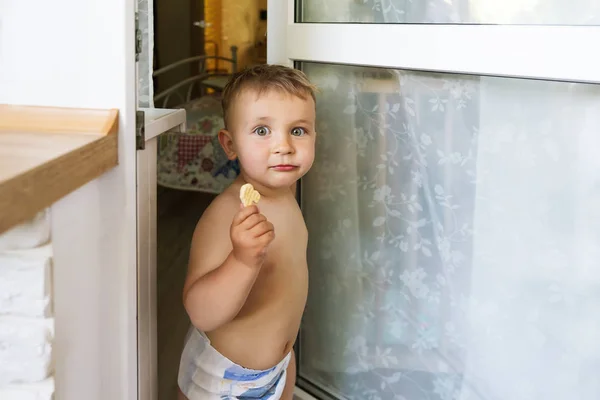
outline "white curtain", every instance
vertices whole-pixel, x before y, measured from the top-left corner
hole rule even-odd
[[[302,183],[302,205],[309,230],[309,298],[300,334],[300,376],[347,399],[466,400],[593,400],[600,399],[600,136],[600,86],[570,83],[413,72],[305,63],[301,67],[321,89],[318,99],[318,131],[316,163]]]
[[[327,22],[396,23],[444,23],[497,24],[596,25],[600,24],[600,1],[594,0],[403,0],[301,0],[302,21],[307,22]]]
[[[139,28],[141,32],[142,39],[141,54],[139,55],[138,68],[138,107],[150,108],[154,107],[153,97],[154,92],[152,76],[153,70],[154,27],[153,18],[153,0],[137,0],[139,19]]]
[[[429,73],[305,63],[301,67],[319,87],[317,160],[302,185],[302,205],[309,230],[309,298],[300,333],[299,375],[326,391],[348,399],[455,400],[591,400],[600,398],[600,194],[600,85]],[[440,0],[422,1],[400,0],[303,0],[301,18],[303,22],[557,24],[571,25],[600,24],[600,2],[593,0]],[[390,51],[394,51],[394,40],[419,40],[415,38],[389,38]]]

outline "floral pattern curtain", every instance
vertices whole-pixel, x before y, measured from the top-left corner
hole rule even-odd
[[[303,22],[327,22],[394,23],[446,23],[489,24],[596,25],[600,24],[600,2],[595,0],[440,0],[415,1],[414,0],[303,0],[300,8]]]
[[[392,399],[419,400],[560,400],[600,398],[600,162],[600,85],[427,73],[305,63],[301,67],[321,89],[318,99],[318,131],[316,163],[302,183],[302,207],[310,233],[309,254],[309,298],[300,334],[299,376],[342,398],[361,400]]]
[[[137,0],[137,4],[139,16],[138,22],[142,38],[141,54],[139,55],[138,68],[138,107],[148,108],[154,107],[153,97],[154,95],[152,75],[153,71],[153,49],[154,45],[153,0]]]
[[[590,400],[600,398],[600,175],[600,85],[382,69],[305,62],[300,66],[321,89],[317,99],[317,155],[315,164],[301,184],[301,203],[309,230],[309,297],[301,328],[299,344],[299,380],[340,398],[362,400]],[[422,1],[400,0],[302,0],[299,9],[302,22],[525,24],[600,25],[600,2],[593,0],[440,0]],[[394,40],[420,40],[415,38],[385,38],[394,52]]]

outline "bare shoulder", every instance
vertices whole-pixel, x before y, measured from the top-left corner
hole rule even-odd
[[[215,198],[203,213],[195,228],[191,242],[187,276],[184,291],[186,291],[188,285],[201,276],[217,268],[226,258],[232,248],[230,237],[230,226],[235,215],[239,210],[239,199],[233,190],[227,189]]]
[[[213,234],[220,231],[226,231],[228,236],[231,222],[235,214],[239,211],[240,201],[232,189],[227,189],[216,197],[206,209],[199,220],[195,229],[193,241],[196,237],[200,238],[204,238],[204,236],[214,236]],[[205,233],[210,233],[210,235],[205,235]]]

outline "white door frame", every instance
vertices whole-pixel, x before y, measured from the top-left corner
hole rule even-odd
[[[157,153],[159,136],[167,131],[186,132],[186,112],[182,109],[169,109],[141,108],[140,111],[144,112],[144,149],[137,149],[137,232],[138,332],[138,400],[158,400],[157,329]]]
[[[268,0],[267,36],[267,63],[293,66],[296,61],[304,61],[438,72],[593,83],[600,83],[600,53],[593,48],[592,43],[600,43],[600,26],[497,25],[391,24],[295,23],[295,0]],[[297,388],[296,396],[303,400],[315,400],[312,396]],[[395,41],[392,50],[389,42],[385,38],[416,38],[420,40]]]

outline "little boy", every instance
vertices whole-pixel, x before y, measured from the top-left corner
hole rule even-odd
[[[192,400],[241,399],[292,399],[296,371],[293,348],[306,302],[308,283],[306,254],[307,248],[307,230],[295,196],[296,183],[313,165],[315,144],[315,88],[301,71],[277,65],[260,65],[235,74],[223,91],[223,108],[225,127],[219,134],[220,143],[230,160],[239,159],[240,173],[235,182],[214,200],[201,217],[193,235],[187,276],[183,291],[184,305],[192,323],[181,358],[178,380],[181,398]],[[240,199],[240,190],[243,196],[248,189],[258,203],[245,206]]]

